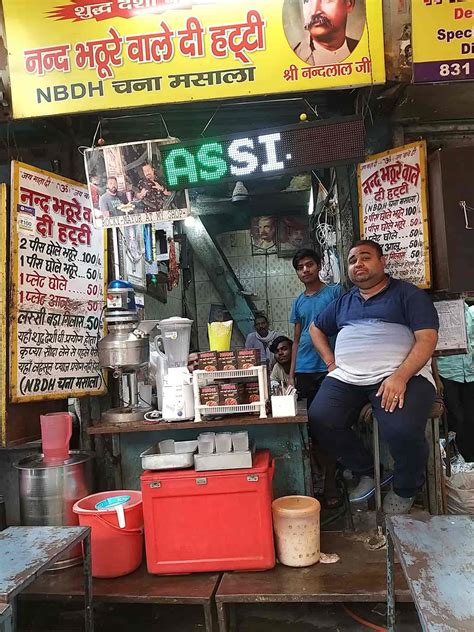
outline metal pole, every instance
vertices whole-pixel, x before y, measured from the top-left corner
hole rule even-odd
[[[394,574],[394,550],[392,537],[389,530],[387,528],[387,628],[388,632],[395,632],[395,597]]]
[[[89,528],[89,532],[83,542],[84,562],[84,597],[85,619],[85,632],[94,632],[94,620],[92,600],[92,590],[91,557],[91,531]]]
[[[373,440],[374,462],[375,497],[376,509],[376,515],[377,531],[378,535],[383,535],[383,517],[382,510],[381,487],[380,462],[380,455],[379,434],[378,423],[374,414],[373,417]]]

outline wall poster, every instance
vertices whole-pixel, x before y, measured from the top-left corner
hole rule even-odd
[[[2,0],[8,46],[14,118],[18,118],[192,101],[344,88],[385,83],[382,0],[325,0],[318,11],[316,2],[304,0],[242,0],[236,3],[225,0],[22,0]]]
[[[185,219],[190,214],[187,190],[171,191],[166,188],[163,172],[160,147],[164,145],[175,144],[177,139],[167,138],[165,139],[121,144],[87,149],[84,154],[85,166],[93,213],[93,224],[99,228],[107,228]]]
[[[105,296],[106,270],[106,257],[104,231],[95,229],[92,224],[91,207],[87,188],[82,184],[13,160],[12,165],[11,233],[11,275],[10,344],[11,352],[10,375],[10,401],[19,402],[102,394],[106,389],[98,363],[97,345],[100,333]]]
[[[460,299],[434,301],[434,305],[438,313],[440,326],[436,352],[440,355],[444,354],[446,355],[468,353],[469,344],[466,325],[465,304],[464,299]]]
[[[427,209],[426,146],[423,140],[376,155],[368,157],[367,161],[358,166],[359,208],[361,233],[363,237],[377,241],[382,247],[386,261],[386,270],[390,275],[410,282],[421,288],[430,288],[431,278]]]

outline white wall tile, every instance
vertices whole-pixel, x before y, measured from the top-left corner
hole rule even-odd
[[[243,287],[245,292],[251,292],[253,296],[255,293],[255,278],[242,278],[241,276],[241,283]]]
[[[269,295],[271,299],[278,298],[286,298],[286,289],[284,280],[284,276],[280,276],[273,276],[269,278]]]
[[[288,315],[287,304],[286,299],[281,299],[277,298],[271,300],[271,318],[272,322],[283,321],[288,321]]]
[[[279,275],[283,275],[285,272],[285,267],[284,263],[282,259],[277,257],[277,255],[270,255],[268,258],[268,272],[270,276]]]
[[[265,277],[259,277],[254,279],[255,291],[257,298],[257,299],[261,301],[266,299],[266,290]]]
[[[272,323],[272,328],[273,330],[281,332],[283,334],[288,336],[288,321],[284,320],[285,321],[276,321]]]
[[[266,301],[264,300],[256,300],[254,301],[257,311],[262,313],[266,313]]]
[[[239,262],[239,257],[237,256],[229,256],[227,257],[229,264],[233,270],[235,275],[239,278],[240,278]]]
[[[292,260],[290,259],[285,258],[280,260],[283,262],[284,274],[291,274],[295,275],[296,274],[295,269],[294,269],[292,264]]]
[[[239,272],[239,276],[240,280],[254,278],[255,274],[254,269],[254,264],[253,257],[249,256],[240,256],[238,260]]]
[[[266,257],[264,256],[254,256],[253,258],[252,256],[255,275],[257,277],[264,277],[266,273],[266,263],[265,261]]]
[[[292,279],[291,284],[292,292],[294,293],[291,295],[295,296],[298,295],[302,292],[303,292],[305,288],[303,283],[301,283],[301,282],[295,274]]]

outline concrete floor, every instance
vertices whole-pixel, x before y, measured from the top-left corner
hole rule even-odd
[[[366,626],[361,625],[350,618],[340,604],[297,604],[273,605],[264,604],[257,606],[240,606],[237,612],[237,632],[354,632],[367,630]],[[158,606],[121,604],[108,605],[102,604],[95,608],[95,632],[203,632],[204,628],[201,608],[193,606]],[[19,607],[19,625],[18,632],[76,632],[83,630],[82,612],[77,605],[70,604],[59,604],[48,603],[47,609],[42,603],[22,602]],[[417,632],[421,629],[415,609],[411,604],[400,604],[397,610],[397,632]],[[384,629],[386,623],[385,612],[385,604],[350,604],[351,610]]]

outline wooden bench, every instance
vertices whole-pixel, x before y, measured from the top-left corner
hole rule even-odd
[[[319,603],[342,602],[385,602],[387,597],[386,572],[386,550],[369,551],[362,542],[341,533],[322,532],[321,537],[321,550],[326,553],[337,553],[340,557],[340,561],[334,564],[317,564],[311,567],[300,569],[278,565],[271,571],[247,573],[225,573],[215,596],[219,623],[219,632],[227,632],[229,628],[229,619],[234,617],[235,605],[241,603],[265,603],[312,602]],[[395,568],[395,593],[398,602],[412,602],[409,590],[398,563]]]
[[[137,571],[123,577],[111,579],[93,579],[93,601],[99,602],[198,605],[203,607],[206,632],[213,632],[213,622],[212,611],[215,593],[220,577],[219,573],[206,573],[178,576],[160,576],[149,574],[144,563]],[[82,598],[84,593],[81,566],[45,574],[31,585],[23,594],[23,598],[38,599],[60,600],[70,598]]]

